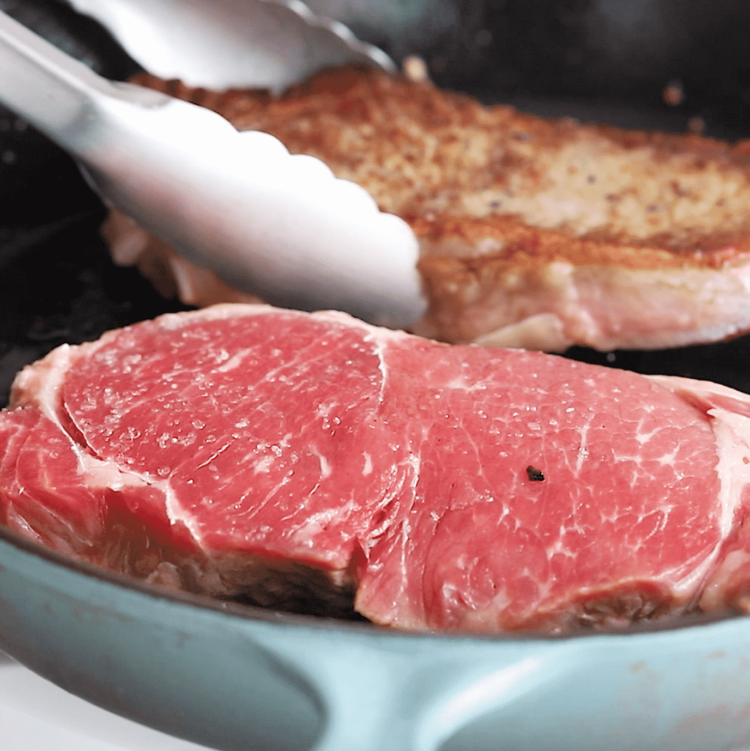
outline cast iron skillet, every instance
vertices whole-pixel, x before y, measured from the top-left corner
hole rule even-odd
[[[745,618],[683,622],[678,627],[569,638],[477,638],[399,634],[359,623],[345,623],[259,610],[153,590],[68,561],[6,531],[0,531],[0,648],[63,687],[109,709],[165,731],[221,749],[416,750],[565,749],[737,749],[750,747],[750,626]],[[477,2],[472,4],[435,0],[436,12],[453,13],[452,24],[435,22],[424,33],[389,37],[387,27],[366,16],[354,30],[398,55],[411,50],[424,55],[438,84],[478,94],[488,101],[504,100],[543,114],[569,115],[627,126],[684,130],[690,118],[701,117],[708,134],[732,138],[749,136],[750,74],[743,35],[750,9],[739,3],[623,2],[614,0]],[[97,232],[104,211],[69,159],[8,112],[0,111],[0,405],[17,370],[58,344],[95,339],[105,330],[183,307],[160,298],[135,271],[113,267]],[[568,356],[634,370],[705,378],[750,392],[748,337],[730,342],[671,351],[599,353],[575,348]],[[103,30],[53,0],[0,0],[1,7],[112,78],[124,78],[138,69]],[[670,83],[685,93],[682,102],[669,108],[660,97]]]

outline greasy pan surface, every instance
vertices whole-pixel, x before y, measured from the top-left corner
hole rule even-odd
[[[473,749],[741,749],[750,747],[750,625],[743,619],[685,625],[679,629],[565,639],[490,639],[416,636],[384,632],[364,624],[345,624],[230,607],[151,592],[63,562],[0,530],[0,648],[63,687],[115,711],[164,730],[217,748],[304,749]],[[684,130],[690,117],[701,117],[710,136],[750,137],[750,62],[744,44],[750,5],[725,2],[702,4],[604,1],[454,3],[444,0],[423,37],[410,28],[391,38],[377,18],[365,17],[354,30],[396,53],[415,50],[424,54],[438,83],[479,94],[487,101],[506,100],[544,114],[573,115],[627,126]],[[108,329],[181,308],[158,297],[134,270],[114,268],[97,233],[103,210],[69,159],[6,111],[0,110],[0,405],[5,404],[14,372],[60,343],[92,340]],[[668,352],[568,352],[570,356],[648,373],[665,373],[709,379],[750,392],[750,338]],[[0,0],[0,6],[113,78],[123,78],[138,69],[101,30],[53,0]],[[682,103],[669,107],[662,100],[663,87],[678,79],[685,95]]]

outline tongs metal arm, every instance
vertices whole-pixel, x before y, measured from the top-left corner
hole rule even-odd
[[[82,63],[70,57],[4,13],[0,12],[0,98],[26,120],[64,147],[76,151],[80,148],[81,125],[99,97],[119,96],[116,88],[108,81],[99,76]]]
[[[324,68],[351,63],[363,64],[394,72],[397,66],[384,51],[359,39],[340,22],[316,14],[300,0],[67,0],[79,12],[92,16],[113,33],[124,49],[150,73],[166,79],[177,78],[188,85],[215,89],[253,87],[280,91]]]
[[[419,249],[413,232],[400,218],[380,212],[372,198],[359,186],[336,178],[322,162],[307,156],[291,156],[278,140],[260,132],[240,133],[216,113],[141,87],[107,81],[0,12],[0,99],[80,160],[90,182],[105,200],[168,242],[190,260],[213,269],[232,286],[257,294],[273,304],[306,309],[336,308],[384,325],[405,326],[417,319],[425,309],[416,264]]]

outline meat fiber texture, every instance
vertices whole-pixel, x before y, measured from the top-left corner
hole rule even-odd
[[[108,333],[96,342],[58,348],[17,375],[10,406],[0,414],[0,520],[9,528],[66,554],[157,584],[303,612],[344,615],[354,610],[377,624],[410,630],[566,632],[589,626],[618,626],[700,610],[743,609],[750,587],[750,534],[745,525],[750,477],[750,398],[722,386],[672,377],[647,377],[535,352],[447,345],[371,326],[339,313],[301,313],[255,305],[225,304],[194,312],[171,314]]]
[[[293,154],[308,154],[323,160],[337,176],[357,183],[370,193],[381,209],[404,218],[411,226],[421,247],[418,266],[429,308],[412,332],[443,341],[561,351],[574,344],[603,350],[665,348],[726,339],[750,330],[750,218],[750,140],[732,144],[691,134],[679,135],[630,130],[535,117],[501,105],[485,107],[472,98],[438,89],[433,84],[370,70],[343,68],[323,72],[278,97],[266,91],[211,92],[143,75],[135,80],[219,112],[241,130],[260,130],[276,136]],[[115,211],[105,229],[114,260],[123,265],[136,264],[164,294],[177,294],[188,304],[246,301],[251,298],[176,253],[168,246]]]

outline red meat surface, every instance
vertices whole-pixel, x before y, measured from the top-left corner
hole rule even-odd
[[[255,306],[225,305],[168,316],[109,333],[97,342],[58,349],[17,376],[10,407],[0,414],[0,519],[9,527],[64,552],[156,583],[277,606],[303,598],[320,600],[320,612],[352,608],[378,624],[418,630],[499,631],[525,629],[564,631],[584,625],[618,625],[703,608],[712,610],[741,605],[748,559],[743,532],[750,457],[750,398],[729,389],[686,379],[651,378],[538,353],[446,345],[370,326],[338,313],[308,314]]]

